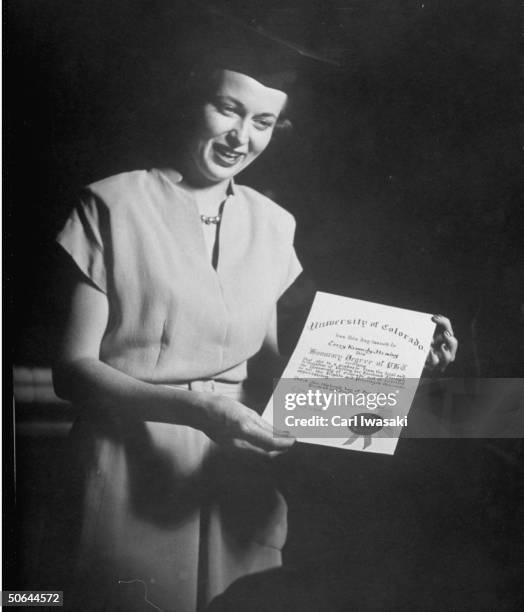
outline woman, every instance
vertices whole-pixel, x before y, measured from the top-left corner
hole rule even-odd
[[[257,402],[246,389],[248,359],[256,358],[267,379],[273,376],[267,356],[277,357],[276,302],[302,271],[293,248],[294,221],[290,214],[254,190],[234,184],[232,179],[266,149],[288,103],[281,75],[262,75],[237,62],[221,59],[193,76],[196,98],[189,137],[177,168],[124,173],[91,185],[57,239],[81,271],[71,293],[71,312],[54,376],[57,394],[87,409],[71,433],[77,459],[72,469],[82,492],[82,528],[75,556],[76,609],[146,610],[142,595],[162,610],[190,611],[200,607],[241,575],[277,566],[286,533],[286,506],[274,487],[267,469],[270,457],[291,447],[293,439],[274,436],[272,429],[252,408]],[[456,340],[439,336],[429,358],[432,365],[444,366],[455,357]],[[442,330],[452,333],[448,321],[442,320]]]

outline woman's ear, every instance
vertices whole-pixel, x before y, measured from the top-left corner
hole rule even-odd
[[[286,118],[277,120],[275,127],[275,130],[281,132],[285,132],[291,130],[293,126],[291,121]]]

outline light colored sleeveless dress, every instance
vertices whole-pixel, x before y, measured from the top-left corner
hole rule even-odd
[[[293,246],[294,220],[290,214],[254,190],[235,184],[222,214],[218,268],[212,268],[195,200],[180,185],[180,174],[155,170],[124,173],[90,185],[58,237],[58,242],[109,301],[109,323],[102,342],[100,356],[104,362],[142,381],[221,393],[253,405],[245,387],[248,360],[256,354],[275,329],[276,302],[301,271]],[[82,491],[81,533],[74,561],[75,587],[70,594],[71,610],[153,610],[194,612],[240,576],[279,565],[286,534],[286,506],[271,478],[268,461],[221,450],[201,432],[188,427],[150,422],[127,422],[91,412],[76,423],[71,435],[75,481]]]

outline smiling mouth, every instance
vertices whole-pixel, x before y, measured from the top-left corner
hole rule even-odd
[[[244,157],[244,153],[237,152],[230,148],[216,142],[213,146],[213,151],[215,154],[215,158],[218,163],[225,166],[229,167],[235,165],[238,161]]]

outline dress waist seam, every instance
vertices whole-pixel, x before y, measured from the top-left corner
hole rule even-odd
[[[163,384],[163,386],[172,388],[183,389],[200,392],[208,392],[237,397],[243,393],[243,381],[237,382],[227,382],[210,379],[204,380],[197,380],[181,383]]]

